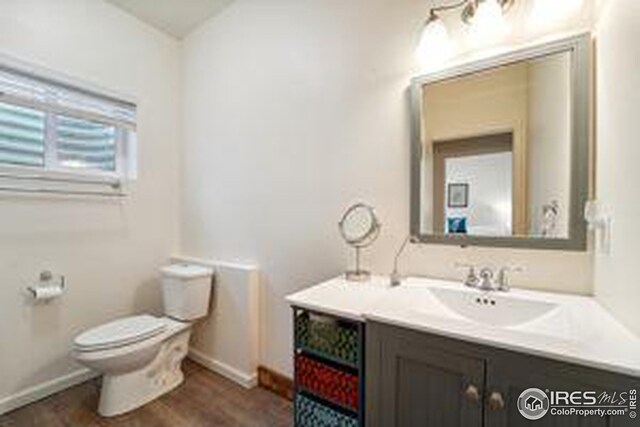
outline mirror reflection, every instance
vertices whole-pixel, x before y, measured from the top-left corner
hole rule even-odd
[[[499,237],[537,237],[563,239],[569,238],[569,224],[572,124],[571,52],[563,52],[422,85],[422,136],[421,231],[425,234],[448,234]]]

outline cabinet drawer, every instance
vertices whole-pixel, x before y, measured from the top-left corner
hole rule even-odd
[[[358,376],[332,367],[308,357],[303,354],[297,354],[295,362],[296,381],[299,387],[333,403],[354,411],[358,411],[359,391],[359,383]]]
[[[358,420],[355,418],[323,405],[301,394],[297,394],[295,399],[296,427],[358,427]]]
[[[352,367],[357,368],[360,361],[359,346],[359,334],[357,325],[339,320],[329,317],[301,311],[296,317],[296,323],[295,327],[297,344],[299,348],[337,362],[345,364]]]

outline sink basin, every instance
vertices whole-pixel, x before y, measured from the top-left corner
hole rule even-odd
[[[493,292],[483,292],[475,290],[463,289],[431,288],[430,291],[435,298],[450,311],[471,321],[498,327],[512,327],[533,321],[553,311],[559,305],[549,302],[531,299],[523,299]]]

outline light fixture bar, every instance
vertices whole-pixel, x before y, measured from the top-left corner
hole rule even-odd
[[[475,1],[473,0],[462,0],[457,3],[452,4],[448,5],[443,5],[431,8],[431,13],[452,10],[457,9],[466,5],[469,3]]]
[[[461,15],[461,20],[467,24],[470,24],[477,11],[479,4],[487,0],[463,0],[452,4],[433,7],[430,9],[429,16],[427,23],[433,22],[439,18],[437,13],[463,8]],[[515,4],[515,0],[496,0],[501,9],[503,14],[506,14],[510,8]]]

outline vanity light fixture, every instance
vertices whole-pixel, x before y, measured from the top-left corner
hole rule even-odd
[[[450,56],[452,49],[451,41],[446,26],[435,10],[432,9],[429,17],[424,27],[416,52],[416,57],[420,60],[428,58],[435,62],[441,62],[445,60]]]
[[[496,18],[500,18],[509,11],[514,4],[516,0],[463,0],[453,4],[447,4],[431,8],[428,18],[424,26],[417,52],[419,56],[431,55],[442,56],[442,51],[449,48],[450,41],[447,29],[441,17],[441,13],[461,9],[460,16],[461,21],[468,25],[472,25],[476,24],[484,26],[489,26],[495,22]]]
[[[456,5],[459,7],[464,7],[461,14],[461,20],[467,24],[473,24],[475,18],[483,14],[495,15],[499,11],[503,15],[507,13],[515,3],[515,0],[466,0]]]

